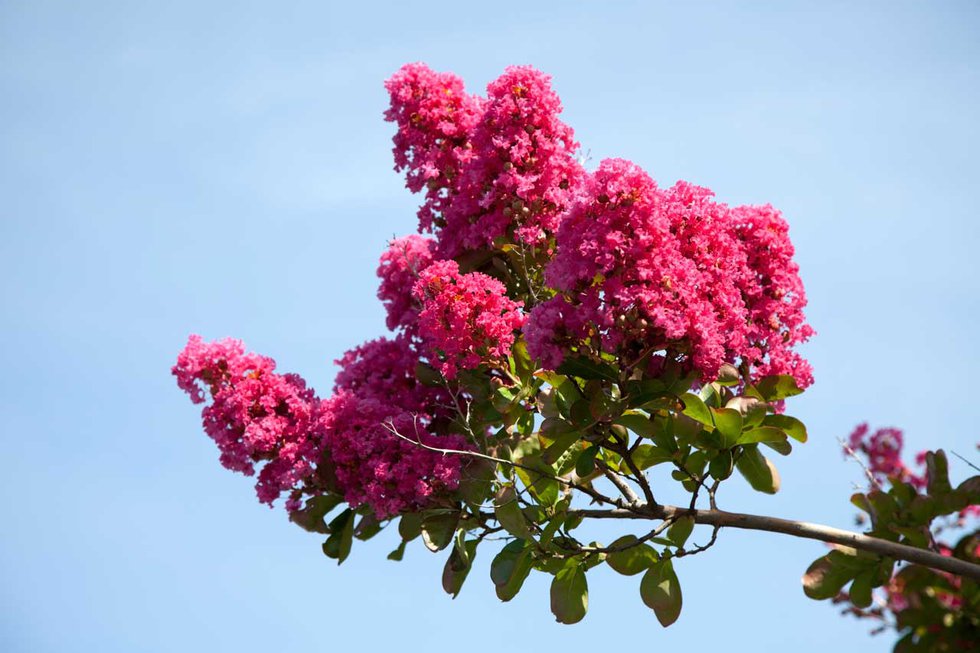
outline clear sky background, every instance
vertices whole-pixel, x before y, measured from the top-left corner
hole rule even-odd
[[[508,64],[531,63],[549,73],[593,165],[606,156],[630,157],[665,185],[682,178],[711,187],[727,203],[774,203],[789,219],[818,335],[807,348],[817,384],[789,408],[810,426],[811,441],[779,462],[784,488],[775,498],[753,493],[734,478],[721,507],[851,526],[854,512],[847,500],[862,472],[841,457],[837,440],[861,420],[905,428],[910,450],[942,446],[975,458],[980,291],[975,190],[980,179],[980,6],[973,2],[534,2],[456,3],[0,2],[0,409],[0,649],[9,653],[320,650],[623,650],[887,651],[894,640],[867,636],[868,625],[839,617],[835,607],[804,598],[799,575],[823,550],[819,543],[760,533],[726,531],[712,552],[677,563],[686,601],[680,622],[665,631],[638,599],[638,581],[603,569],[590,574],[591,612],[579,626],[558,626],[548,612],[547,578],[537,574],[510,605],[497,602],[487,573],[491,550],[484,550],[460,597],[452,602],[439,587],[443,558],[413,544],[402,564],[386,561],[395,533],[359,545],[340,569],[320,553],[320,540],[255,501],[251,480],[225,472],[199,424],[199,412],[176,387],[168,371],[189,333],[238,337],[328,393],[342,351],[385,330],[373,269],[388,237],[415,231],[415,200],[392,169],[383,80],[403,63],[418,60],[461,75],[478,92]],[[965,479],[969,468],[954,458],[952,476]]]

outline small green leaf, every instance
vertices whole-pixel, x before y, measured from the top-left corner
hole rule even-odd
[[[861,608],[866,608],[870,606],[872,602],[872,585],[875,574],[875,569],[870,569],[862,572],[854,579],[849,590],[849,598],[854,605]]]
[[[743,417],[743,424],[745,428],[749,428],[761,425],[769,408],[767,404],[754,397],[742,396],[737,396],[728,401],[725,407],[737,410]]]
[[[648,416],[637,413],[627,413],[616,419],[614,423],[625,427],[637,434],[643,437],[651,438],[654,435],[656,428],[654,424]]]
[[[774,375],[765,377],[760,380],[755,384],[755,388],[764,400],[768,402],[778,401],[793,396],[800,394],[804,391],[798,387],[794,378],[788,375]]]
[[[388,554],[387,559],[394,561],[401,561],[403,558],[407,543],[404,539],[395,550]]]
[[[786,440],[787,434],[780,429],[773,426],[764,426],[748,430],[742,433],[738,438],[737,444],[746,444],[768,442],[782,442]]]
[[[332,521],[329,526],[331,534],[323,544],[322,548],[325,555],[337,560],[339,564],[343,563],[349,555],[352,545],[354,525],[354,511],[348,508]]]
[[[757,445],[746,445],[736,463],[737,468],[743,476],[755,490],[769,494],[775,494],[780,488],[780,478],[774,465],[758,451]]]
[[[738,442],[741,433],[743,422],[742,416],[740,412],[734,409],[728,408],[721,409],[712,409],[711,412],[714,418],[714,422],[718,432],[722,435],[723,441],[722,448],[730,448]]]
[[[459,520],[459,513],[455,511],[438,511],[425,516],[422,522],[421,529],[423,542],[428,549],[434,552],[443,549],[451,543]]]
[[[654,549],[645,543],[638,543],[638,538],[633,535],[627,535],[618,539],[609,545],[608,549],[623,549],[618,551],[612,551],[606,554],[606,562],[615,572],[629,576],[634,575],[646,570],[660,558]]]
[[[582,451],[578,456],[575,467],[576,473],[580,478],[585,478],[592,474],[595,470],[595,459],[599,450],[599,446],[591,446]]]
[[[669,528],[667,532],[667,538],[673,542],[677,547],[682,548],[693,531],[694,523],[694,519],[691,515],[686,515],[677,519]]]
[[[667,559],[654,564],[644,575],[640,587],[641,597],[645,605],[653,609],[658,620],[662,626],[667,627],[674,623],[679,616],[682,606],[682,594],[677,577],[673,569],[671,560]]]
[[[802,579],[805,594],[811,599],[820,600],[830,599],[836,597],[847,583],[853,579],[870,564],[876,564],[873,559],[869,561],[846,554],[839,550],[834,550],[814,561],[807,570]]]
[[[572,562],[561,569],[555,576],[550,588],[551,609],[558,622],[566,624],[573,624],[583,620],[588,608],[588,588],[585,570],[576,562]]]
[[[632,459],[635,465],[641,470],[666,462],[670,462],[673,459],[671,453],[659,447],[649,444],[641,444],[636,447],[632,454]]]
[[[928,451],[925,458],[926,464],[927,488],[929,494],[936,497],[942,497],[952,491],[952,488],[948,476],[948,463],[944,451],[940,449],[934,452]]]
[[[500,488],[495,498],[494,505],[494,510],[497,520],[503,528],[516,537],[525,540],[529,540],[533,538],[526,519],[517,501],[517,494],[514,488],[508,485]]]
[[[497,596],[502,601],[509,601],[519,592],[532,567],[533,559],[529,549],[525,547],[525,540],[514,540],[506,545],[498,554],[491,563],[491,578],[494,583]]]
[[[800,419],[785,415],[774,414],[766,416],[763,422],[766,426],[773,426],[782,430],[794,439],[802,443],[806,443],[808,436],[806,427]]]
[[[734,366],[728,363],[724,363],[719,370],[716,382],[724,386],[737,386],[741,379],[738,369]]]
[[[422,516],[418,513],[406,513],[401,516],[398,527],[398,532],[404,541],[411,541],[418,537],[421,533]]]
[[[472,563],[476,554],[477,540],[471,540],[461,544],[458,540],[452,551],[443,569],[442,583],[443,589],[454,598],[458,595],[467,576],[472,567]]]
[[[700,397],[692,393],[688,392],[683,394],[680,398],[684,405],[683,414],[707,426],[714,426],[710,410]]]
[[[344,500],[341,496],[333,494],[325,494],[310,498],[302,509],[290,513],[289,519],[307,531],[319,533],[328,533],[327,526],[324,520],[326,515]]]
[[[730,477],[734,468],[732,450],[722,450],[710,461],[708,470],[711,476],[717,480],[724,480]]]

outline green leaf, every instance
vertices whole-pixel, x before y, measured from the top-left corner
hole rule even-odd
[[[784,439],[777,442],[767,442],[761,443],[774,450],[781,455],[786,456],[792,452],[792,446],[788,439]]]
[[[729,408],[711,409],[715,425],[722,438],[722,448],[730,448],[736,444],[740,436],[743,422],[742,415],[737,410]]]
[[[679,616],[682,606],[682,594],[677,577],[673,569],[671,560],[667,559],[654,564],[644,575],[640,587],[641,597],[645,605],[653,609],[658,620],[662,626],[667,627],[674,623]]]
[[[870,606],[872,601],[872,585],[875,574],[875,569],[870,569],[862,572],[854,579],[849,590],[849,598],[854,605],[861,608],[866,608]]]
[[[401,561],[403,558],[407,543],[404,539],[395,550],[388,554],[387,559],[394,561]]]
[[[588,608],[588,588],[585,570],[576,562],[572,562],[561,569],[556,575],[551,585],[550,594],[551,609],[558,622],[566,624],[573,624],[583,620]]]
[[[624,575],[631,576],[646,570],[659,559],[657,552],[646,543],[638,543],[638,538],[633,535],[627,535],[618,539],[609,545],[609,549],[623,548],[622,550],[609,552],[606,556],[606,562],[616,572]]]
[[[513,486],[503,486],[498,491],[494,503],[494,510],[497,520],[503,528],[516,537],[525,540],[533,539],[531,531],[517,500],[517,494]]]
[[[786,432],[792,438],[802,443],[806,443],[808,436],[806,426],[800,420],[790,416],[774,414],[775,415],[767,415],[763,421],[766,426],[772,426],[780,429]]]
[[[326,515],[344,500],[341,496],[333,494],[326,494],[313,497],[307,500],[305,506],[301,509],[290,513],[289,519],[307,531],[326,534],[328,530],[324,519]]]
[[[421,533],[421,528],[422,516],[418,513],[406,513],[401,516],[398,527],[398,532],[404,541],[411,541],[418,537]]]
[[[804,591],[809,598],[817,600],[823,600],[836,597],[847,583],[853,579],[870,564],[876,564],[874,559],[869,561],[846,554],[839,550],[834,550],[814,561],[807,570],[802,579]]]
[[[641,470],[666,462],[670,462],[673,459],[671,453],[657,446],[648,444],[639,444],[633,452],[632,459],[636,466]]]
[[[547,418],[542,425],[541,432],[554,441],[542,452],[542,460],[549,465],[553,465],[565,453],[581,439],[581,433],[573,425],[558,418]]]
[[[428,514],[423,519],[421,527],[422,538],[426,547],[433,552],[441,550],[451,543],[459,520],[459,511],[440,511]]]
[[[773,426],[764,426],[748,430],[742,433],[738,438],[737,444],[746,444],[768,442],[781,442],[786,441],[787,437],[786,433],[780,429]]]
[[[758,451],[757,445],[746,445],[736,463],[737,469],[755,490],[769,494],[775,494],[780,488],[780,478],[774,465]]]
[[[692,393],[688,392],[683,394],[680,398],[684,405],[682,413],[702,424],[709,426],[714,426],[710,410],[700,397]]]
[[[728,401],[725,407],[737,410],[743,417],[743,426],[746,428],[758,426],[762,424],[769,408],[767,404],[754,397],[742,396],[737,396]]]
[[[755,388],[764,400],[768,402],[778,401],[793,396],[800,394],[804,391],[798,387],[794,378],[788,375],[774,375],[765,377],[760,380],[755,384]]]
[[[343,563],[349,555],[352,545],[354,525],[354,513],[352,509],[347,509],[330,522],[329,526],[331,534],[323,544],[322,548],[325,555],[338,561],[338,565]]]
[[[647,415],[636,413],[627,413],[616,419],[614,423],[625,427],[642,437],[652,438],[657,428]]]
[[[526,456],[520,461],[525,467],[515,469],[516,473],[533,497],[543,505],[550,506],[554,505],[560,497],[561,493],[560,485],[554,478],[554,469],[547,465],[537,456]]]
[[[375,515],[373,511],[363,515],[355,527],[354,532],[354,536],[361,541],[366,541],[372,538],[382,530],[382,525]]]
[[[580,478],[585,478],[592,474],[595,470],[595,459],[599,450],[599,446],[591,446],[582,451],[577,458],[575,467],[576,473]]]
[[[724,386],[737,386],[741,379],[738,369],[734,366],[728,363],[724,363],[719,370],[716,382]]]
[[[945,452],[941,449],[934,452],[926,452],[926,464],[927,486],[928,493],[933,496],[940,498],[953,491],[948,476],[948,464]]]
[[[618,381],[618,376],[616,370],[609,365],[604,363],[600,363],[588,358],[580,356],[568,356],[556,370],[559,374],[574,376],[587,380],[601,380]]]
[[[514,540],[506,545],[498,554],[491,563],[491,578],[494,583],[497,596],[502,601],[509,601],[519,592],[532,567],[533,561],[529,547],[525,548],[526,543],[522,540]]]
[[[718,480],[724,480],[730,477],[734,468],[732,450],[722,450],[709,462],[709,472],[714,479]]]
[[[472,567],[472,563],[476,554],[477,540],[471,540],[461,544],[458,540],[452,551],[443,569],[442,582],[443,589],[454,598],[458,595],[467,576]]]
[[[674,543],[677,547],[682,548],[691,534],[695,523],[693,516],[686,515],[677,519],[669,528],[667,532],[667,538]]]

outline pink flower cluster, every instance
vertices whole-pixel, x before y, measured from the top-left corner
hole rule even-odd
[[[391,331],[402,327],[412,332],[418,315],[419,307],[412,295],[412,289],[421,271],[430,265],[433,261],[432,249],[433,241],[417,235],[409,235],[392,241],[380,259],[377,275],[381,280],[377,295],[384,305],[387,313],[386,324]]]
[[[868,471],[878,484],[885,484],[891,478],[909,482],[920,488],[925,487],[926,481],[924,475],[918,475],[905,465],[901,458],[904,441],[903,431],[896,428],[880,428],[872,433],[867,423],[861,423],[853,430],[848,439],[848,447],[856,454],[860,454],[866,457]],[[926,452],[921,452],[917,458],[919,465],[924,464]]]
[[[459,182],[460,170],[472,156],[472,149],[469,141],[472,130],[482,114],[482,100],[465,92],[463,83],[455,74],[434,72],[421,62],[404,66],[384,83],[391,100],[390,107],[385,113],[385,120],[397,123],[398,130],[394,138],[395,171],[406,171],[406,185],[414,193],[426,189],[425,201],[419,210],[420,230],[431,230],[438,227],[452,197],[452,192]]]
[[[383,519],[408,510],[415,510],[431,504],[458,486],[462,464],[462,457],[429,450],[395,435],[392,430],[423,445],[444,449],[466,450],[470,448],[464,439],[457,435],[436,436],[428,430],[428,416],[408,413],[391,402],[397,397],[355,393],[343,389],[325,402],[326,410],[325,426],[326,444],[338,483],[346,500],[351,506],[370,505],[378,518]]]
[[[418,331],[429,359],[447,379],[454,379],[459,369],[476,369],[481,363],[497,361],[508,357],[515,338],[514,332],[523,326],[524,318],[520,310],[523,304],[507,298],[505,286],[497,280],[478,272],[461,274],[456,261],[449,260],[436,262],[423,271],[414,288],[414,296],[422,302],[423,308],[419,316]]]
[[[581,200],[573,205],[557,233],[557,253],[546,269],[546,281],[561,293],[532,310],[525,332],[530,353],[548,367],[556,367],[573,345],[584,340],[627,361],[651,349],[684,356],[704,379],[713,379],[723,363],[746,364],[754,375],[792,374],[802,389],[812,383],[811,366],[790,348],[813,334],[801,311],[806,302],[784,222],[770,206],[730,208],[713,200],[710,190],[682,182],[664,191],[637,165],[621,159],[609,159],[587,178]]]
[[[408,335],[401,335],[393,339],[381,338],[369,341],[345,353],[343,357],[335,362],[341,369],[336,378],[334,392],[347,391],[355,395],[371,397],[395,406],[406,412],[435,414],[441,411],[441,406],[449,403],[449,398],[444,390],[423,385],[416,378],[416,368],[419,363],[419,355]]]
[[[428,181],[426,197],[420,212],[420,229],[437,232],[439,258],[453,258],[467,252],[515,241],[537,246],[555,232],[564,213],[576,195],[585,173],[573,155],[578,148],[572,129],[557,118],[563,108],[546,75],[528,66],[510,67],[487,87],[487,99],[471,98],[465,100],[461,82],[453,76],[435,73],[419,63],[403,67],[385,84],[391,96],[391,107],[385,115],[400,128],[394,138],[396,169],[408,169],[407,185],[414,193],[421,189],[420,177]]]
[[[221,464],[231,470],[253,476],[257,464],[263,464],[256,487],[259,500],[270,505],[285,491],[293,490],[311,475],[320,457],[323,435],[320,400],[298,375],[275,373],[275,362],[270,358],[246,352],[241,341],[229,339],[208,343],[193,334],[172,369],[179,387],[188,393],[194,403],[203,403],[209,394],[212,401],[202,412],[204,429],[219,447]],[[295,510],[300,506],[295,494],[287,502],[287,510]]]

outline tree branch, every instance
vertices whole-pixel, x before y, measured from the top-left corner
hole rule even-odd
[[[691,510],[673,506],[643,506],[650,519],[668,519],[691,514],[697,524],[772,532],[847,546],[880,555],[906,561],[980,581],[980,566],[960,559],[941,555],[926,549],[922,549],[824,525],[765,516],[714,510]],[[568,513],[594,519],[638,519],[637,512],[618,509],[605,510],[593,509],[576,509]]]

